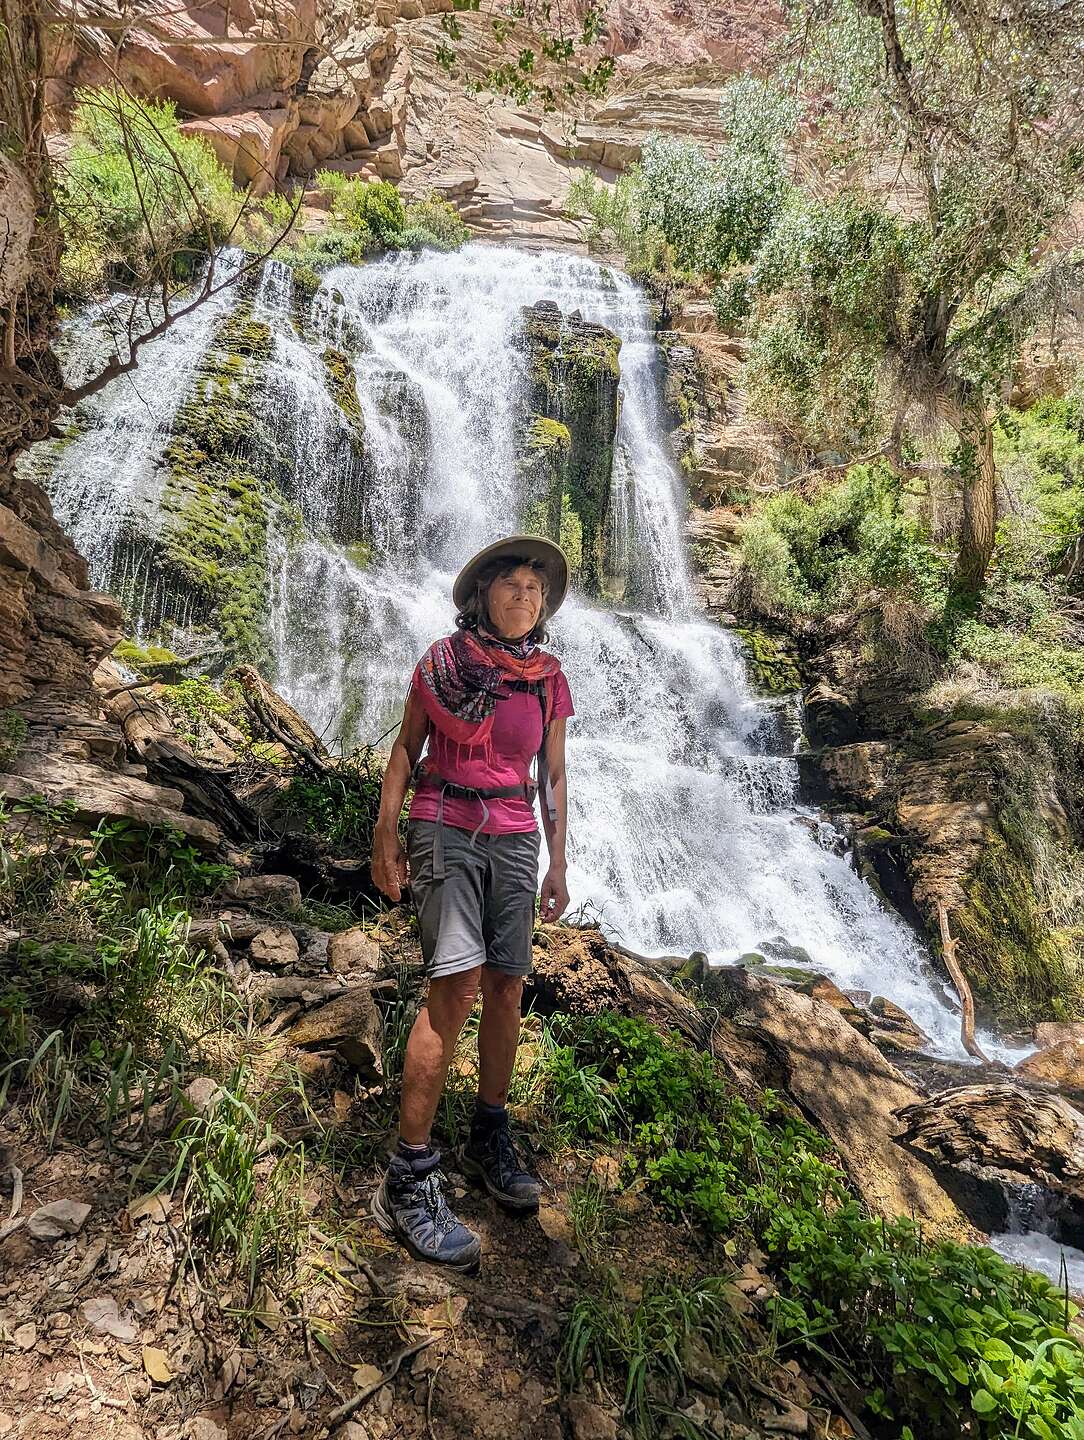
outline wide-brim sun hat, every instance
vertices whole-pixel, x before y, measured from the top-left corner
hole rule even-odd
[[[533,535],[516,534],[492,543],[475,554],[461,569],[454,582],[452,590],[453,603],[461,611],[470,599],[480,569],[492,560],[515,557],[542,562],[548,582],[547,613],[553,615],[566,598],[569,584],[569,566],[564,553],[558,545],[548,539]]]

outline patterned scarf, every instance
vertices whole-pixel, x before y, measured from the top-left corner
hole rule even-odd
[[[527,640],[507,642],[486,632],[458,631],[432,645],[420,662],[420,699],[433,726],[457,744],[488,746],[499,690],[505,680],[544,682],[544,721],[548,724],[553,702],[552,678],[560,671],[560,660]]]

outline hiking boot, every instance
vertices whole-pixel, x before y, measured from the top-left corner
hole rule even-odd
[[[533,1212],[538,1209],[541,1187],[539,1180],[526,1171],[520,1162],[506,1118],[502,1123],[489,1126],[474,1125],[461,1157],[461,1165],[464,1173],[481,1182],[490,1195],[509,1210],[521,1213]]]
[[[415,1258],[468,1271],[478,1264],[481,1250],[480,1237],[457,1219],[447,1205],[442,1189],[443,1178],[436,1166],[440,1159],[438,1155],[413,1163],[398,1156],[393,1157],[371,1204],[371,1214],[381,1230],[398,1238]]]

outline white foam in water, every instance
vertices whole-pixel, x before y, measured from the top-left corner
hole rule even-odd
[[[1040,1231],[1029,1231],[1019,1234],[1002,1234],[991,1238],[989,1246],[1008,1261],[1043,1275],[1060,1289],[1067,1284],[1070,1295],[1084,1298],[1084,1251],[1074,1247],[1060,1244],[1057,1240]]]
[[[1067,1287],[1071,1295],[1084,1298],[1084,1251],[1061,1243],[1056,1237],[1059,1199],[1039,1186],[1034,1184],[1005,1188],[1008,1203],[1007,1232],[991,1237],[990,1247],[1008,1261],[1043,1275],[1059,1288]]]
[[[235,304],[234,290],[228,285],[141,350],[138,369],[119,378],[80,405],[77,418],[81,431],[78,439],[62,448],[47,485],[56,517],[89,563],[92,583],[103,589],[124,582],[116,573],[117,549],[127,518],[140,515],[145,526],[153,527],[163,480],[161,462],[176,414],[188,391],[218,322]],[[130,303],[119,295],[102,304],[87,307],[65,334],[63,356],[68,383],[78,383],[114,347],[124,354],[123,334]],[[237,270],[245,259],[239,250],[227,250],[215,261],[222,279]]]
[[[564,661],[578,714],[569,729],[571,903],[599,915],[612,934],[639,953],[705,953],[723,963],[781,937],[842,986],[885,995],[904,1007],[927,1032],[936,1051],[960,1058],[959,1021],[927,978],[928,956],[907,925],[883,907],[844,857],[818,843],[816,824],[797,802],[794,758],[759,753],[767,706],[749,692],[735,639],[694,612],[682,533],[684,497],[661,417],[658,355],[647,301],[631,280],[581,257],[472,244],[456,254],[395,255],[366,266],[331,271],[313,302],[313,320],[325,339],[315,346],[300,339],[290,318],[290,278],[282,266],[270,266],[256,303],[276,335],[263,404],[296,461],[294,490],[310,530],[299,542],[284,522],[271,553],[272,631],[279,689],[327,738],[374,740],[399,717],[412,666],[429,642],[452,628],[451,581],[461,562],[480,546],[520,526],[524,505],[517,472],[528,356],[518,344],[525,306],[544,299],[612,328],[621,337],[621,414],[615,461],[619,511],[615,530],[638,609],[612,610],[571,596],[552,625],[552,645]],[[323,343],[342,348],[354,360],[366,433],[373,558],[362,568],[323,530],[337,485],[326,430],[343,422],[323,395]],[[390,379],[412,402],[398,417],[386,404]],[[64,497],[80,464],[77,441],[65,455]],[[158,391],[157,356],[148,352],[143,388]],[[416,426],[420,406],[429,440],[421,466]],[[985,1035],[982,1044],[993,1055],[1010,1054]],[[187,365],[198,341],[182,344]]]

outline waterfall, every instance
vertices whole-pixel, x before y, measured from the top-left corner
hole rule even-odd
[[[155,593],[155,578],[124,539],[133,524],[147,534],[155,528],[163,474],[161,463],[175,417],[219,321],[235,303],[233,289],[228,285],[141,349],[139,367],[81,403],[69,421],[78,438],[58,447],[47,485],[56,517],[89,563],[92,585],[134,598],[136,612],[146,621],[162,612],[162,598]],[[126,323],[133,307],[130,297],[119,295],[84,309],[66,332],[60,350],[67,381],[74,385],[97,368],[110,352],[127,354]],[[241,251],[226,250],[216,261],[223,279],[236,272],[244,261]],[[158,316],[140,311],[136,320],[137,331]]]
[[[275,338],[259,404],[294,463],[292,482],[270,525],[270,633],[280,690],[328,739],[375,739],[398,719],[413,665],[430,641],[450,630],[452,576],[471,552],[520,526],[525,504],[517,483],[526,372],[522,308],[544,299],[614,331],[621,339],[621,402],[611,534],[635,604],[610,609],[572,594],[552,624],[552,646],[564,661],[577,712],[569,727],[570,879],[573,909],[596,918],[627,947],[645,953],[704,951],[718,964],[755,952],[813,967],[843,987],[885,995],[907,1009],[941,1053],[960,1056],[959,1023],[934,986],[925,949],[898,916],[885,910],[799,799],[793,744],[771,704],[751,694],[736,640],[695,612],[683,541],[684,496],[662,421],[657,352],[648,300],[628,278],[584,258],[473,244],[454,254],[392,255],[359,269],[342,267],[326,275],[300,327],[285,267],[269,265],[254,304]],[[109,520],[79,515],[103,490],[91,471],[107,456],[117,515],[139,490],[153,510],[153,473],[170,415],[216,319],[207,308],[148,352],[139,373],[140,403],[114,387],[102,395],[96,426],[67,448],[49,484],[55,502],[102,577],[108,577]],[[328,398],[322,367],[327,346],[353,362],[364,427],[369,554],[362,555],[330,538],[343,479],[331,462],[333,431],[344,421]],[[290,504],[305,518],[300,536]],[[1009,1053],[984,1036],[988,1052]]]
[[[413,662],[431,640],[451,628],[450,586],[455,570],[469,553],[514,528],[523,505],[514,488],[522,354],[515,344],[525,307],[545,298],[615,331],[621,338],[622,403],[616,457],[621,533],[641,610],[606,609],[572,596],[555,619],[552,640],[569,677],[578,716],[569,724],[570,882],[574,908],[597,918],[629,948],[646,953],[704,951],[719,964],[752,952],[804,954],[841,986],[887,995],[909,1011],[943,1053],[959,1054],[958,1022],[933,988],[923,947],[897,916],[886,911],[840,852],[819,842],[812,816],[798,804],[794,755],[764,753],[766,705],[750,693],[736,640],[694,612],[682,534],[682,491],[662,423],[657,352],[647,300],[631,281],[582,258],[472,245],[454,255],[393,256],[375,265],[329,273],[313,308],[323,333],[354,356],[367,434],[382,434],[377,392],[391,370],[422,392],[432,440],[415,535],[391,536],[366,570],[316,543],[296,549],[276,591],[277,634],[293,637],[279,655],[284,692],[321,728],[335,734],[348,710],[361,735],[376,738],[398,715]],[[404,499],[404,450],[382,440],[376,459],[379,491]],[[295,370],[299,398],[307,381]]]

